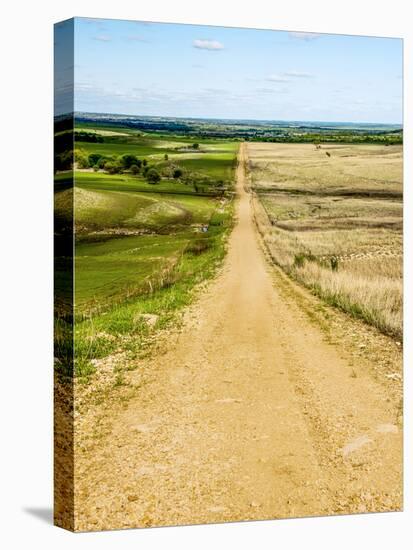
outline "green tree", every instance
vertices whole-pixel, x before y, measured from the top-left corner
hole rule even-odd
[[[147,171],[146,176],[147,182],[151,184],[158,184],[161,178],[159,174],[156,169],[152,168]]]
[[[140,161],[139,161],[135,155],[131,154],[125,154],[121,157],[120,161],[124,169],[128,170],[134,164],[139,166]]]
[[[102,155],[98,153],[90,153],[88,157],[89,166],[92,167],[96,165],[100,160],[102,157]]]
[[[100,169],[104,169],[105,166],[109,159],[106,157],[102,156],[98,161],[96,164],[96,166]]]
[[[178,178],[182,177],[183,173],[182,169],[178,168],[175,168],[173,172],[173,177],[174,179],[178,179]]]
[[[140,167],[136,164],[132,164],[130,167],[130,170],[133,175],[137,175],[140,171]]]
[[[107,161],[104,168],[106,172],[110,174],[114,174],[121,173],[122,171],[122,165],[120,162],[114,161]]]
[[[193,149],[199,149],[199,143],[193,143],[192,146]]]
[[[165,153],[164,158],[165,161],[168,161],[169,157],[168,154]]]
[[[74,157],[75,161],[77,164],[78,168],[83,169],[89,168],[89,162],[88,157],[85,151],[80,149],[75,149],[74,152]]]

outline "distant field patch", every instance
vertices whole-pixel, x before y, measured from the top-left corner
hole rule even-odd
[[[402,163],[402,146],[368,145],[358,145],[324,144],[317,149],[313,144],[285,144],[255,143],[249,145],[251,182],[253,186],[262,190],[272,190],[295,191],[325,194],[375,194],[401,197],[403,172]]]
[[[92,130],[88,130],[88,131],[99,135],[112,137],[113,136],[128,136],[128,133],[127,133],[120,131],[113,130],[95,129],[90,129]]]

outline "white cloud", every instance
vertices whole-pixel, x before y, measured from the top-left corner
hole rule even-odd
[[[294,71],[290,71],[283,73],[286,77],[299,78],[312,78],[314,75],[310,73],[297,71],[293,70]]]
[[[286,89],[278,88],[268,88],[262,87],[260,88],[256,88],[255,91],[256,93],[265,94],[271,94],[269,95],[276,93],[276,94],[283,93],[287,93],[287,91]]]
[[[224,48],[223,44],[218,41],[214,40],[197,39],[193,41],[193,47],[200,49],[213,50],[220,50],[224,49]]]
[[[283,84],[292,82],[294,79],[301,78],[311,78],[315,75],[307,72],[302,72],[294,70],[290,70],[292,71],[287,71],[282,73],[274,74],[269,75],[266,79],[267,81],[277,83]]]
[[[206,87],[208,88],[204,88],[204,91],[208,93],[223,95],[221,94],[226,94],[229,92],[225,89],[221,88],[210,88]]]
[[[290,79],[286,78],[286,76],[279,75],[275,74],[273,74],[268,77],[267,78],[268,81],[280,83],[284,83],[289,82]]]
[[[316,39],[320,37],[321,35],[317,33],[305,32],[289,32],[289,36],[292,38],[302,40],[308,41]]]
[[[99,41],[103,42],[107,42],[111,41],[111,37],[108,35],[98,35],[94,37],[93,38],[93,39]]]

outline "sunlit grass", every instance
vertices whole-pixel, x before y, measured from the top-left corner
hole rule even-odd
[[[396,194],[401,192],[401,160],[400,147],[358,146],[334,146],[332,150],[339,156],[339,161],[332,163],[319,156],[319,151],[309,145],[255,145],[249,145],[251,180],[258,192],[255,211],[259,229],[275,263],[330,304],[366,321],[386,333],[401,339],[403,322],[402,301],[403,294],[402,273],[403,242],[402,233],[402,201]],[[380,198],[380,193],[392,189],[393,195]],[[288,178],[280,181],[274,176],[288,173]]]

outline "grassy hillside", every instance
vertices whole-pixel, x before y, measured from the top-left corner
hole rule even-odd
[[[208,140],[191,140],[180,140],[173,136],[163,139],[126,129],[96,128],[88,126],[86,135],[82,127],[81,141],[75,141],[75,189],[68,188],[70,172],[56,173],[55,212],[62,225],[69,222],[73,206],[75,222],[75,375],[86,378],[96,369],[96,360],[114,353],[126,353],[125,368],[142,352],[150,333],[167,325],[175,318],[176,311],[189,302],[196,284],[211,276],[224,255],[226,237],[232,222],[232,195],[237,143]],[[139,166],[135,173],[128,167],[124,167],[117,173],[109,173],[107,165],[97,166],[94,162],[101,154],[109,164],[121,163],[124,155],[134,155]],[[159,173],[159,181],[150,182],[146,174],[149,168]],[[95,139],[94,134],[100,137],[98,142],[86,141]],[[64,372],[65,365],[59,365]]]

